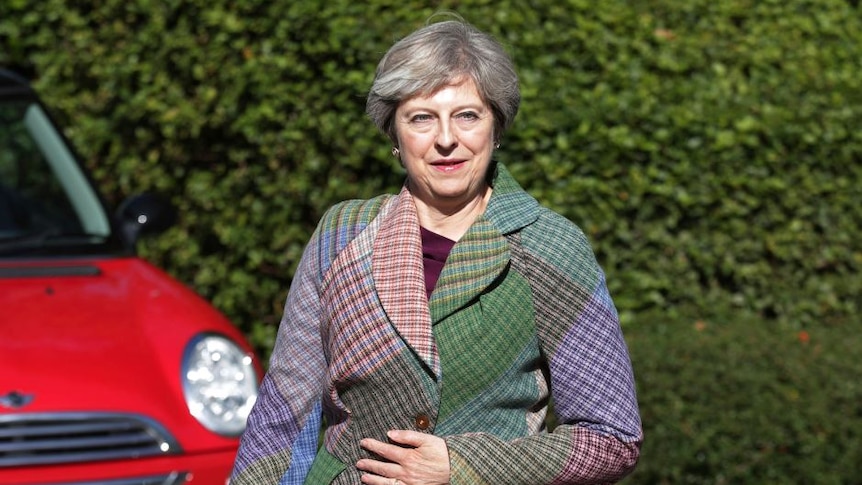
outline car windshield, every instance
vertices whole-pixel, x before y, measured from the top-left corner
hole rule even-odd
[[[103,250],[111,235],[111,223],[98,196],[64,140],[41,107],[34,99],[0,99],[0,257],[39,254],[71,255]]]

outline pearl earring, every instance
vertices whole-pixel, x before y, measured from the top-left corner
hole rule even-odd
[[[400,151],[397,147],[393,147],[391,151],[393,156],[397,157],[395,158],[399,157],[400,153]]]

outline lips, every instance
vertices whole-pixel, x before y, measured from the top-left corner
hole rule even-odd
[[[445,159],[441,160],[438,160],[431,163],[432,166],[440,170],[446,171],[450,171],[466,163],[466,160],[456,159]]]

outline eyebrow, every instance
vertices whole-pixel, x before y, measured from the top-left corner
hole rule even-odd
[[[491,108],[485,104],[480,102],[481,103],[468,103],[461,105],[456,105],[456,107],[451,109],[452,113],[467,110],[486,111]],[[408,101],[401,107],[404,114],[412,113],[418,111],[427,111],[437,113],[439,110],[423,105],[417,105],[411,106],[409,105],[410,101]]]

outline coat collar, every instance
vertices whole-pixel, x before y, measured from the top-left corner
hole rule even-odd
[[[492,195],[483,217],[489,221],[504,235],[517,231],[533,223],[538,219],[540,208],[538,201],[527,193],[523,189],[511,175],[506,166],[498,162],[494,168],[495,172],[492,183],[493,189]]]
[[[517,184],[503,165],[498,165],[493,180],[494,190],[485,212],[453,247],[430,301],[426,300],[422,251],[417,212],[406,183],[399,195],[391,199],[374,242],[372,261],[372,273],[380,302],[393,325],[405,341],[435,373],[439,375],[439,359],[433,335],[432,324],[440,321],[459,310],[488,288],[507,268],[511,256],[508,242],[504,236],[534,222],[538,216],[538,203]]]
[[[538,216],[538,203],[521,188],[502,164],[495,164],[492,185],[494,190],[485,211],[452,249],[431,298],[430,305],[433,322],[439,322],[467,304],[488,288],[506,269],[511,257],[509,244],[504,235],[518,230],[535,221]]]

